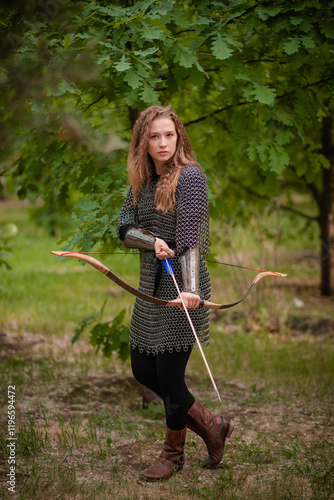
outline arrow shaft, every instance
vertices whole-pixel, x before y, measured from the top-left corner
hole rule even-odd
[[[169,264],[168,260],[166,258],[166,262],[173,280],[176,288],[184,310],[196,341],[198,347],[202,356],[203,360],[209,375],[213,386],[221,404],[222,401],[217,387],[211,371],[207,361],[203,350],[196,331],[194,326],[187,308],[186,307],[178,285],[176,280],[175,275]]]

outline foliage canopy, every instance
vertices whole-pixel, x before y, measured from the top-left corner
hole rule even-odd
[[[133,122],[139,111],[151,104],[172,104],[186,124],[198,156],[209,178],[213,216],[248,219],[255,209],[250,194],[273,208],[273,199],[291,211],[322,223],[324,182],[322,173],[332,165],[331,156],[324,151],[322,138],[333,113],[334,28],[332,3],[324,0],[266,1],[231,0],[227,2],[202,0],[193,3],[189,0],[96,1],[44,0],[12,3],[8,9],[2,8],[2,57],[0,106],[3,113],[1,159],[3,172],[15,176],[19,197],[31,200],[43,197],[51,217],[74,206],[73,218],[78,228],[66,246],[89,251],[98,240],[110,245],[116,245],[115,222],[126,188],[126,150]],[[310,193],[314,204],[307,213],[293,206],[296,192]]]

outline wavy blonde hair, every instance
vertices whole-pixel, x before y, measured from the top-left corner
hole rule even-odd
[[[193,164],[200,166],[195,160],[195,155],[189,138],[182,122],[175,112],[171,107],[151,106],[142,112],[139,116],[134,127],[128,155],[128,162],[129,178],[133,192],[134,203],[137,203],[141,190],[150,180],[152,171],[154,171],[154,163],[148,152],[148,144],[149,134],[153,120],[161,118],[169,118],[174,122],[177,135],[177,141],[175,153],[167,163],[167,167],[164,172],[160,177],[157,187],[155,197],[155,208],[165,213],[174,209],[176,189],[182,168],[188,165]]]

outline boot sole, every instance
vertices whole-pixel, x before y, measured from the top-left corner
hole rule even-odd
[[[220,458],[218,462],[214,464],[207,464],[205,461],[204,466],[205,468],[214,469],[218,467],[221,462],[223,458],[225,445],[225,440],[224,443],[222,450],[222,453]],[[228,429],[226,434],[225,439],[230,438],[233,432],[235,426],[235,422],[232,420],[230,420]]]
[[[168,475],[161,476],[155,475],[148,475],[144,474],[149,470],[144,471],[140,474],[141,478],[149,482],[158,481],[164,481],[168,480],[171,476],[178,472],[182,470],[184,463],[182,462],[183,463],[172,465],[174,464],[171,464],[172,470],[169,471]]]
[[[226,438],[230,438],[234,429],[235,425],[235,422],[232,420],[230,420],[229,426],[226,436]]]
[[[176,473],[180,471],[183,468],[181,467],[179,468],[174,468],[174,469],[170,474],[170,475],[162,477],[154,476],[147,476],[146,477],[145,472],[141,473],[140,477],[148,482],[151,482],[166,481]]]

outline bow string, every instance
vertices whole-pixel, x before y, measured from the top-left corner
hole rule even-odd
[[[61,257],[74,257],[86,262],[99,271],[119,286],[128,292],[141,299],[150,303],[157,305],[171,307],[177,307],[181,305],[181,301],[180,298],[168,301],[154,297],[130,285],[120,278],[101,262],[97,258],[91,257],[89,253],[55,251],[51,251],[52,254]],[[234,302],[226,304],[219,304],[206,300],[201,299],[200,306],[205,308],[214,310],[231,308],[237,305],[247,298],[260,280],[267,276],[284,277],[288,275],[272,271],[262,271],[256,275],[248,290],[242,298]]]

